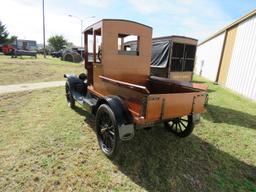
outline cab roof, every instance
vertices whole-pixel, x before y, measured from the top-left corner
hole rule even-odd
[[[145,25],[141,23],[129,20],[121,19],[103,19],[87,27],[83,32],[84,32],[91,29],[92,28],[93,28],[101,23],[106,22],[104,21],[118,22],[116,23],[121,22],[127,22],[132,23],[146,27],[151,29],[153,28],[147,25]]]

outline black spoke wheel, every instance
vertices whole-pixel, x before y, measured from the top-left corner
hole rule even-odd
[[[103,104],[98,108],[96,116],[96,128],[99,145],[103,153],[110,158],[114,157],[116,154],[118,150],[119,144],[119,136],[117,124],[115,116],[112,110],[108,105],[104,104]]]
[[[69,83],[66,83],[65,88],[66,93],[66,97],[68,105],[70,108],[74,108],[75,106],[75,101],[70,90],[70,88],[68,84]]]
[[[178,117],[171,120],[167,122],[165,122],[165,126],[167,129],[169,131],[180,137],[185,137],[189,135],[193,132],[194,126],[193,119],[192,115],[187,115],[189,116]]]

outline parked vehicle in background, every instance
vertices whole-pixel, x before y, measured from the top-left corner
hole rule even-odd
[[[77,63],[81,62],[83,59],[80,54],[76,51],[72,50],[67,50],[63,52],[62,55],[61,59],[65,61]]]
[[[164,37],[152,38],[152,45],[151,68],[151,75],[168,78],[168,79],[182,81],[192,81],[195,61],[196,49],[198,40],[189,37],[179,36],[168,36]],[[136,49],[137,41],[129,41],[124,45],[132,50]]]
[[[2,48],[2,52],[6,55],[13,55],[15,56],[14,57],[23,55],[32,54],[34,56],[37,49],[37,45],[36,41],[32,40],[22,40],[18,39],[9,44],[2,45],[1,50]],[[14,55],[15,51],[18,50],[17,52],[18,53]]]
[[[13,53],[12,54],[12,58],[17,58],[18,56],[22,57],[23,56],[30,56],[36,58],[37,58],[37,52],[36,51],[32,51],[24,50],[15,49]]]
[[[72,62],[78,63],[82,61],[84,56],[84,49],[78,48],[71,48],[73,49],[63,50],[51,52],[51,56],[57,58],[61,58],[61,60]]]
[[[84,48],[75,48],[77,49],[72,49],[74,50],[79,54],[80,54],[83,59],[84,59],[84,50],[85,52]]]
[[[63,55],[63,51],[61,50],[62,51],[57,51],[51,52],[51,56],[57,58],[61,58]]]
[[[14,51],[16,48],[14,46],[10,45],[4,45],[1,47],[2,49],[3,54],[7,55],[11,55]]]
[[[37,44],[38,43],[34,40],[31,40],[17,39],[16,43],[15,41],[15,46],[17,49],[31,51],[36,51],[38,49]]]

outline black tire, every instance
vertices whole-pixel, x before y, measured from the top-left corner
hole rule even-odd
[[[99,145],[103,153],[109,158],[114,158],[116,155],[118,151],[120,142],[118,128],[116,119],[114,113],[111,108],[107,105],[103,104],[98,108],[96,116],[96,131]]]
[[[190,135],[193,131],[194,127],[193,119],[192,115],[187,115],[189,116],[178,117],[169,121],[165,122],[165,126],[167,130],[171,132],[180,137],[186,137]]]
[[[66,96],[67,102],[69,107],[73,109],[75,106],[75,101],[70,90],[69,84],[67,83],[66,82],[65,88],[66,92]]]

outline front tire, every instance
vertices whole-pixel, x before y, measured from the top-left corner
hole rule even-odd
[[[67,82],[65,86],[66,96],[67,102],[69,107],[73,109],[75,106],[75,101],[70,90],[69,84]]]
[[[192,115],[187,115],[189,116],[178,117],[171,120],[172,121],[165,122],[165,126],[167,130],[171,132],[180,137],[186,137],[190,135],[193,131],[194,128],[193,117]]]
[[[98,108],[96,116],[96,131],[99,144],[100,147],[102,151],[107,157],[111,158],[115,157],[118,151],[119,146],[120,142],[117,123],[114,113],[111,108],[107,105],[103,104]]]

